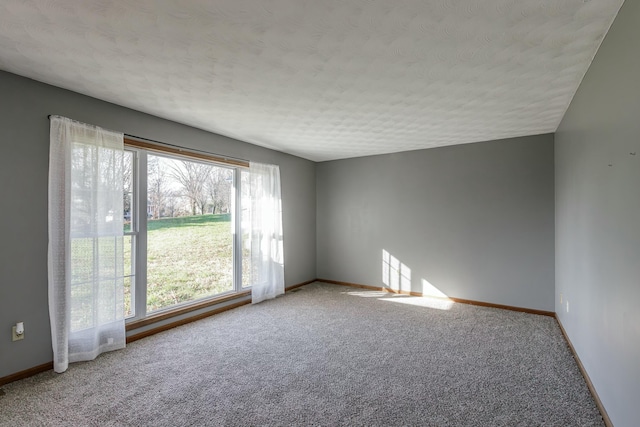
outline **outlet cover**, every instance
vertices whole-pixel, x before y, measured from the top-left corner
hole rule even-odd
[[[17,335],[16,332],[16,326],[12,326],[12,341],[24,340],[24,333],[20,335]]]

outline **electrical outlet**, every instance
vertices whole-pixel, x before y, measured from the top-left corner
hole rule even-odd
[[[22,339],[24,339],[24,333],[23,333],[19,335],[16,334],[16,325],[12,326],[12,341],[24,340]]]
[[[560,304],[564,303],[563,302],[563,293],[560,293]]]
[[[569,301],[567,301],[566,304],[566,311],[568,314],[569,310]]]

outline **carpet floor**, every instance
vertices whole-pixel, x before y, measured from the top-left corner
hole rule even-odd
[[[354,425],[507,426],[604,426],[600,415],[554,318],[456,303],[441,300],[389,294],[315,282],[271,301],[241,307],[131,343],[126,349],[102,355],[92,362],[72,364],[65,374],[49,372],[3,386],[4,395],[0,396],[0,426],[85,426]]]

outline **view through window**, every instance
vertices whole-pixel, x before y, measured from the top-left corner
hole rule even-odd
[[[232,169],[186,160],[181,160],[150,154],[148,158],[147,207],[147,312],[233,290],[233,234],[231,216],[231,205],[233,177]]]
[[[126,152],[124,189],[125,253],[125,307],[128,317],[140,318],[150,313],[193,301],[238,290],[248,283],[248,274],[243,274],[248,265],[248,248],[242,242],[248,238],[248,233],[241,233],[243,237],[236,242],[236,210],[240,213],[243,226],[248,224],[248,210],[241,210],[236,205],[236,192],[241,180],[246,181],[246,172],[240,174],[241,168],[223,165],[199,159],[130,148]],[[245,250],[239,250],[235,257],[236,246],[245,246]],[[238,199],[246,200],[246,188]]]

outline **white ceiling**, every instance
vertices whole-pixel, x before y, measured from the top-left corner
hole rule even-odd
[[[0,7],[0,69],[196,127],[318,161],[554,132],[623,0],[164,0],[83,0],[2,0]]]

